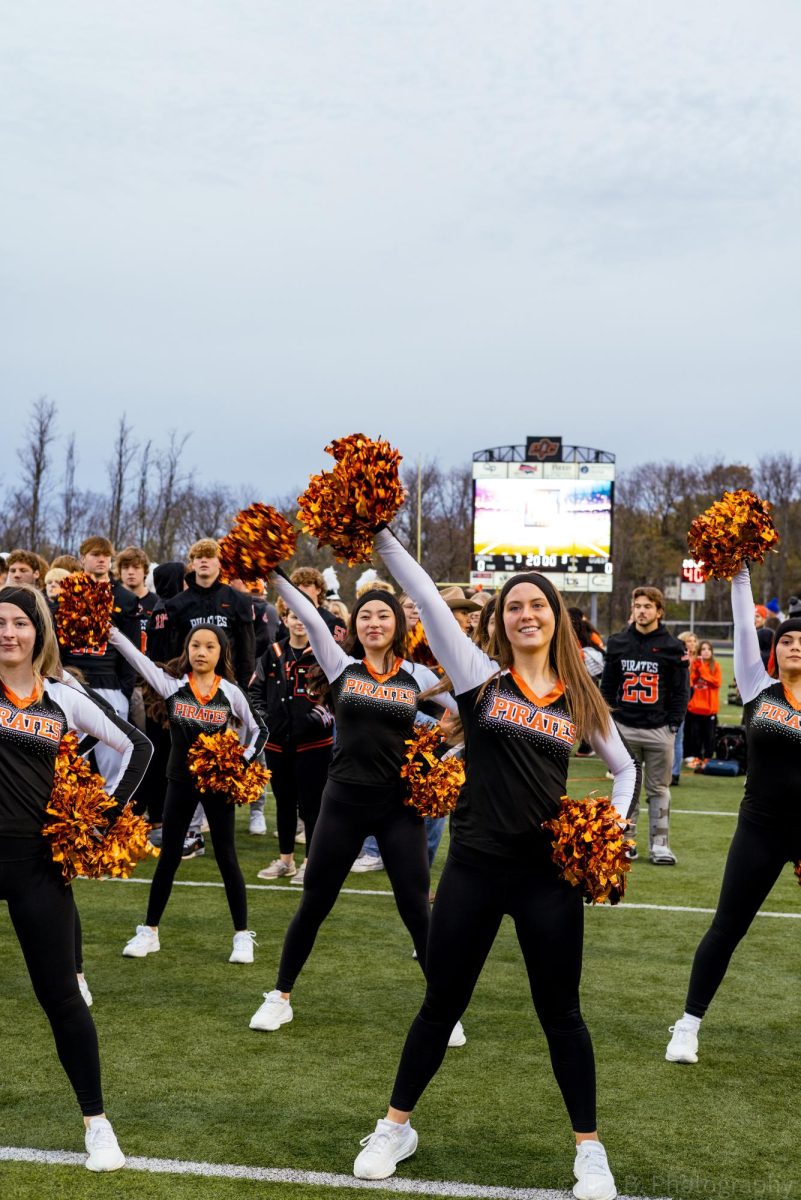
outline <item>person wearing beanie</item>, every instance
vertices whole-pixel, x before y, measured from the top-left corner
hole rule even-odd
[[[728,853],[718,905],[711,925],[695,952],[683,1017],[671,1028],[672,1037],[664,1054],[669,1063],[697,1063],[700,1024],[724,978],[735,949],[744,936],[787,862],[801,861],[801,617],[784,620],[776,630],[767,671],[763,665],[753,617],[754,610],[749,571],[744,566],[732,581],[735,677],[744,705],[748,768],[737,827]]]
[[[313,654],[326,680],[335,717],[337,734],[304,879],[302,899],[286,933],[274,990],[264,993],[264,1001],[249,1022],[253,1030],[275,1031],[294,1018],[289,996],[312,950],[320,927],[332,909],[366,835],[375,834],[391,882],[399,914],[411,936],[420,966],[425,973],[429,922],[429,872],[423,819],[404,803],[404,788],[400,773],[414,728],[420,694],[439,682],[430,669],[405,660],[406,626],[403,610],[393,593],[371,588],[360,595],[352,612],[346,640],[340,645],[313,600],[278,571],[270,577],[281,599],[305,628]],[[440,696],[437,703],[455,712],[456,705],[450,696]],[[460,1027],[456,1045],[465,1039]]]

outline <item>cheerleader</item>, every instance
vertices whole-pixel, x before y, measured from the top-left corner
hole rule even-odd
[[[767,671],[761,657],[748,569],[742,568],[732,582],[735,677],[744,705],[748,768],[737,827],[728,854],[716,913],[696,952],[691,973],[684,1015],[671,1029],[672,1035],[665,1056],[669,1062],[692,1064],[698,1062],[698,1033],[700,1024],[725,975],[732,956],[787,862],[801,861],[801,618],[787,619],[776,628]]]
[[[125,957],[141,958],[160,950],[159,927],[181,859],[184,841],[197,804],[202,801],[234,926],[233,946],[229,963],[252,963],[254,959],[254,932],[247,930],[247,900],[245,884],[235,851],[235,806],[223,794],[207,791],[200,796],[187,763],[187,753],[200,734],[221,732],[232,722],[238,723],[240,740],[246,747],[245,759],[250,762],[260,751],[266,738],[266,728],[252,712],[245,695],[233,681],[231,657],[224,631],[212,625],[200,624],[186,635],[182,655],[163,671],[115,629],[110,636],[111,644],[136,670],[146,683],[167,702],[171,736],[160,855],[151,885],[145,921],[121,951]]]
[[[546,577],[529,572],[508,579],[497,599],[491,657],[462,634],[432,581],[386,528],[376,535],[375,547],[397,580],[416,599],[431,649],[453,683],[465,732],[467,780],[451,820],[450,852],[439,884],[429,937],[426,997],[406,1039],[386,1119],[379,1120],[354,1163],[354,1175],[368,1180],[392,1176],[398,1162],[415,1153],[418,1138],[408,1118],[443,1059],[450,1029],[464,1013],[505,914],[513,918],[528,974],[534,1006],[548,1041],[552,1066],[575,1132],[574,1195],[581,1200],[613,1200],[617,1193],[604,1150],[596,1134],[594,1050],[579,1005],[583,928],[582,893],[560,878],[541,822],[557,814],[566,788],[569,755],[577,739],[586,737],[614,774],[612,800],[623,822],[635,793],[636,768],[582,662],[569,617],[558,593]]]
[[[119,771],[107,784],[119,810],[129,799],[143,776],[151,752],[147,739],[129,726],[127,732],[112,723],[88,697],[63,681],[59,651],[45,597],[32,587],[16,586],[0,589],[0,855],[0,899],[6,901],[36,995],[51,1025],[57,1051],[84,1115],[87,1167],[94,1171],[113,1171],[126,1162],[104,1111],[96,1030],[76,978],[74,931],[75,909],[71,887],[66,884],[40,832],[48,819],[46,812],[53,786],[56,758],[61,741],[68,731],[88,734],[119,755]]]
[[[429,872],[423,819],[404,805],[400,771],[414,727],[419,693],[439,682],[431,670],[405,660],[406,622],[397,598],[385,590],[369,589],[360,595],[351,614],[346,641],[340,647],[312,601],[278,573],[271,580],[288,607],[304,625],[316,660],[330,685],[336,724],[336,740],[304,880],[302,900],[287,930],[274,991],[268,992],[250,1023],[251,1029],[275,1031],[294,1018],[289,995],[312,950],[319,928],[330,913],[366,835],[376,836],[400,914],[411,936],[420,966],[425,970],[429,915]],[[456,709],[451,697],[439,697],[441,707]],[[464,1043],[463,1031],[452,1030],[455,1045]]]

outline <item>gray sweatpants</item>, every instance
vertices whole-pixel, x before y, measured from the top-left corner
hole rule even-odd
[[[649,810],[649,850],[656,846],[668,846],[670,806],[671,795],[670,790],[675,736],[667,726],[651,729],[641,729],[615,722],[619,731],[634,757],[642,766],[642,773]],[[639,814],[640,798],[639,793],[635,796],[629,819],[631,826],[628,836],[636,839],[636,826]]]

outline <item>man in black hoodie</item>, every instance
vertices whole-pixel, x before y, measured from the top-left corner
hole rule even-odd
[[[670,635],[663,624],[664,600],[661,591],[652,587],[637,587],[632,594],[632,619],[627,628],[609,638],[601,684],[602,694],[612,710],[617,727],[635,759],[642,764],[649,814],[649,850],[651,862],[657,865],[675,865],[677,860],[669,845],[670,784],[675,734],[684,717],[689,699],[688,653],[683,643]],[[639,805],[639,791],[629,817],[635,836]]]
[[[164,663],[180,654],[186,635],[197,625],[207,623],[224,629],[231,647],[236,681],[246,692],[255,670],[255,639],[253,605],[249,596],[220,581],[219,543],[212,539],[202,539],[194,544],[189,551],[189,568],[185,578],[186,588],[154,609],[147,631],[147,653],[152,660]]]

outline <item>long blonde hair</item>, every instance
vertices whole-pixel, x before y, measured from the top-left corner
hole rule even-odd
[[[546,577],[537,573],[525,573],[513,576],[503,586],[496,603],[494,631],[485,652],[499,663],[499,673],[484,684],[480,694],[495,680],[500,686],[500,673],[514,667],[514,652],[505,629],[504,614],[509,592],[519,583],[531,583],[542,591],[555,616],[555,629],[549,648],[549,665],[564,688],[566,702],[579,739],[585,740],[596,733],[606,736],[612,724],[610,711],[586,669],[569,614],[560,594]]]
[[[37,688],[40,692],[45,678],[63,679],[63,674],[60,653],[52,617],[45,595],[32,585],[24,584],[6,585],[0,592],[9,590],[25,592],[32,597],[36,612],[36,619],[33,623],[41,635],[41,645],[32,658],[32,670]],[[11,597],[0,602],[15,603]]]

